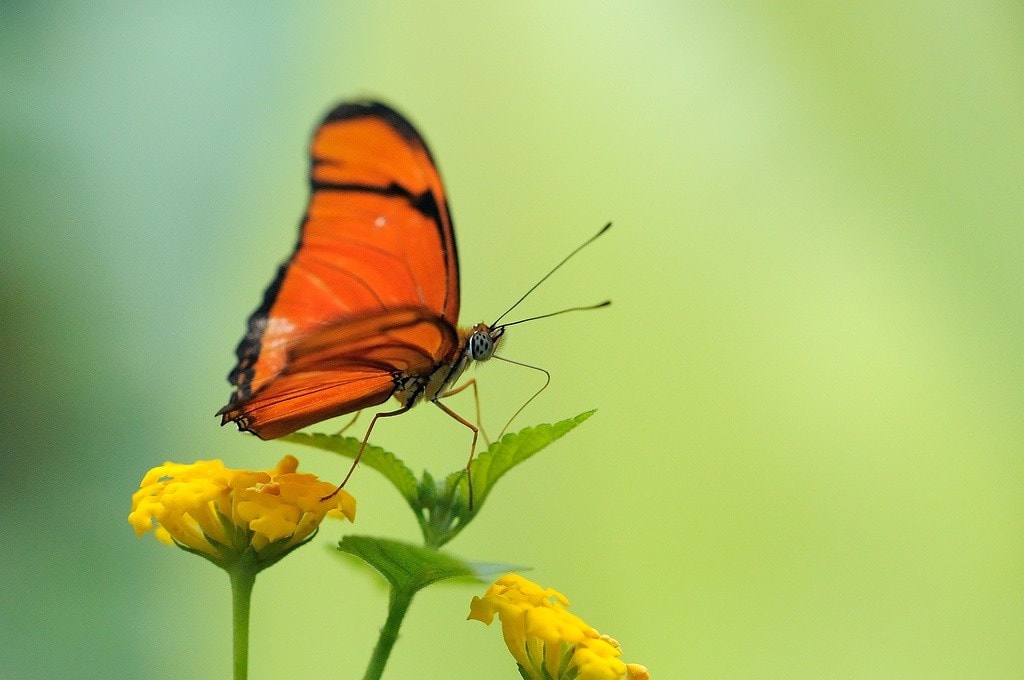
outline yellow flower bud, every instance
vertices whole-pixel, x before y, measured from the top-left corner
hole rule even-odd
[[[516,574],[509,574],[498,579],[482,597],[473,597],[469,617],[489,625],[497,613],[507,647],[526,676],[538,680],[551,678],[555,680],[574,678],[578,680],[649,680],[647,669],[637,664],[625,664],[619,658],[621,651],[615,640],[600,633],[567,610],[568,600],[564,595],[550,588],[544,588]]]
[[[326,515],[342,516],[352,521],[355,517],[355,499],[343,490],[327,500],[321,500],[335,490],[335,486],[312,475],[297,472],[298,460],[286,455],[273,471],[228,470],[220,460],[201,461],[188,465],[168,462],[149,471],[132,499],[132,510],[127,519],[139,536],[152,529],[159,540],[201,554],[222,566],[231,566],[244,556],[259,565],[269,565],[313,536]]]

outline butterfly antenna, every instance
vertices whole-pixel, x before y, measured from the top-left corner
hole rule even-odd
[[[510,307],[491,324],[492,328],[497,325],[499,321],[515,308],[530,294],[570,259],[581,250],[606,232],[610,228],[612,223],[610,222],[603,227],[593,236],[570,252],[567,256],[538,281]]]
[[[492,358],[501,360],[512,364],[542,372],[545,376],[545,381],[541,388],[528,399],[515,411],[501,431],[495,441],[500,440],[515,419],[529,404],[547,388],[551,380],[551,373],[544,368],[520,362],[493,354]]]
[[[606,300],[599,303],[587,306],[576,307],[568,308],[557,311],[506,323],[496,327],[492,326],[492,328],[504,328],[515,325],[535,320],[547,318],[569,312],[593,310],[609,306],[612,301]]]

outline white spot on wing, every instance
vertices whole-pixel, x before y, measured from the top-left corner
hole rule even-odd
[[[271,340],[265,344],[268,347],[279,347],[284,345],[286,341],[282,336],[286,336],[293,332],[295,328],[294,324],[287,319],[281,318],[271,318],[267,320],[266,329],[264,333],[264,338]]]
[[[289,333],[293,331],[295,327],[291,321],[285,318],[276,317],[267,319],[267,330],[272,333]]]

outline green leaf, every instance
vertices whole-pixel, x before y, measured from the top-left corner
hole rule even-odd
[[[348,535],[339,542],[338,550],[358,557],[368,563],[384,576],[395,589],[410,594],[438,581],[454,578],[465,578],[486,583],[494,574],[501,574],[521,568],[511,565],[492,563],[470,563],[445,553],[394,540],[366,536]]]
[[[418,507],[418,497],[417,481],[413,472],[399,459],[392,453],[380,447],[367,443],[359,463],[372,468],[385,475],[413,508]],[[356,438],[318,433],[306,433],[298,432],[280,438],[280,440],[314,447],[354,459],[358,453],[361,440]]]
[[[472,465],[473,504],[471,508],[465,471],[461,470],[451,473],[436,489],[432,480],[426,472],[419,488],[419,505],[414,507],[427,547],[438,548],[447,543],[465,528],[481,509],[488,494],[500,477],[576,427],[596,412],[592,410],[553,424],[544,424],[526,428],[514,434],[508,434],[477,456]]]
[[[360,462],[382,473],[397,488],[414,512],[424,537],[425,545],[431,549],[439,548],[453,538],[475,517],[498,479],[506,473],[573,429],[593,415],[595,411],[591,410],[553,424],[540,424],[504,436],[475,458],[471,469],[473,504],[470,508],[467,478],[464,470],[459,470],[442,479],[436,479],[426,470],[419,481],[412,471],[393,454],[379,447],[367,444]],[[338,435],[295,433],[282,438],[286,441],[322,449],[354,459],[358,452],[361,440]]]
[[[543,424],[526,428],[516,433],[507,434],[499,441],[494,443],[474,460],[471,471],[474,499],[474,511],[480,507],[498,479],[514,467],[528,459],[567,433],[592,416],[597,410],[590,410],[574,417],[551,424]],[[452,488],[465,478],[464,472],[458,471],[450,475],[446,480],[446,487]]]

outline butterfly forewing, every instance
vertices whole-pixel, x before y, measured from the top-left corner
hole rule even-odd
[[[228,378],[237,389],[221,414],[264,438],[277,437],[314,422],[385,401],[394,390],[393,374],[421,369],[428,372],[453,350],[459,303],[458,266],[454,236],[441,179],[424,142],[406,120],[383,104],[346,102],[332,111],[318,128],[311,143],[311,196],[296,249],[266,292],[262,306],[249,318],[249,330],[237,349],[238,363]]]

